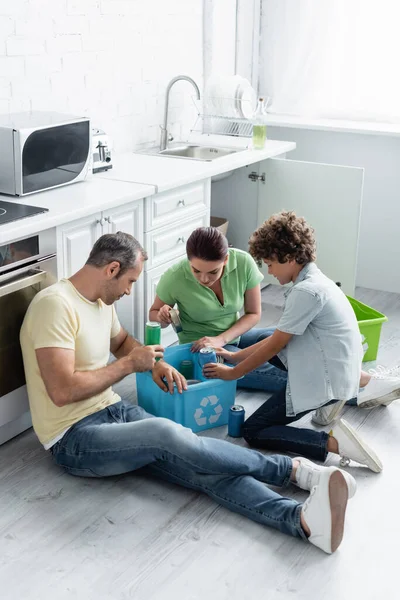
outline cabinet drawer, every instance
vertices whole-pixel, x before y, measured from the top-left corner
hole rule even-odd
[[[209,225],[209,213],[208,211],[189,220],[181,221],[173,227],[170,226],[161,228],[145,234],[145,249],[147,250],[149,258],[145,265],[147,271],[153,268],[185,254],[186,250],[186,241],[194,229]]]
[[[188,219],[192,215],[209,208],[210,204],[210,179],[185,186],[166,192],[154,195],[147,199],[146,204],[146,212],[145,231],[150,231],[158,227],[164,226],[169,223],[174,223],[183,219]]]

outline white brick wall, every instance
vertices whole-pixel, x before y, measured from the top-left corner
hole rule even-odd
[[[115,149],[119,151],[131,150],[141,145],[151,145],[159,141],[159,126],[162,121],[165,90],[168,81],[177,74],[191,75],[202,89],[203,81],[203,0],[0,0],[0,113],[27,110],[52,110],[90,116],[93,124],[106,130],[113,139]],[[171,110],[170,127],[176,138],[187,133],[196,120],[196,112],[191,99],[194,92],[188,83],[178,82],[171,95]]]

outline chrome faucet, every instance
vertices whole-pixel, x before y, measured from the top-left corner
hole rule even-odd
[[[165,106],[164,113],[164,119],[163,126],[160,126],[161,130],[160,147],[160,151],[165,150],[167,146],[168,141],[172,141],[173,137],[168,134],[167,126],[169,103],[169,97],[170,91],[173,85],[178,81],[183,80],[187,81],[191,83],[195,89],[197,95],[197,99],[200,99],[200,91],[198,86],[195,81],[191,78],[187,76],[183,75],[179,75],[172,79],[169,83],[166,90]]]

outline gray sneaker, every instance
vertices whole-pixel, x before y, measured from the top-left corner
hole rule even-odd
[[[322,407],[316,410],[313,414],[311,419],[313,423],[319,426],[324,426],[329,425],[337,419],[338,419],[342,411],[346,401],[339,401],[334,404],[330,404]]]

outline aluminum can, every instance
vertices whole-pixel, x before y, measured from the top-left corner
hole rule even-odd
[[[216,363],[217,361],[216,353],[212,347],[206,347],[201,349],[197,354],[197,360],[195,366],[195,371],[194,375],[196,379],[199,379],[203,381],[207,380],[203,373],[203,368],[205,364],[212,363]]]
[[[215,350],[211,347],[207,347],[200,349],[200,350],[198,354],[198,363],[200,367],[201,371],[202,370],[204,365],[210,363],[215,363],[217,362],[217,358]]]
[[[145,345],[160,345],[161,341],[161,323],[148,321],[145,326]]]
[[[192,360],[182,360],[179,367],[179,372],[188,380],[193,380],[194,376],[194,364]]]
[[[242,437],[242,432],[243,426],[245,419],[245,411],[243,406],[239,405],[232,405],[229,411],[228,422],[228,435],[232,437]]]

